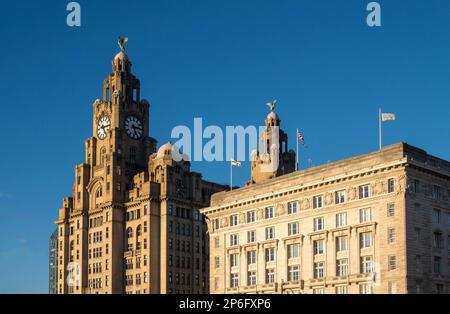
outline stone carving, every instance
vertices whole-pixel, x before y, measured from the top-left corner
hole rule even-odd
[[[228,227],[228,219],[226,218],[222,218],[221,221],[221,227]]]
[[[382,182],[379,180],[377,180],[374,185],[373,189],[374,195],[380,195],[382,192],[383,187],[382,186]]]
[[[302,202],[302,208],[305,209],[310,209],[310,202],[309,198],[305,198]]]
[[[258,209],[257,212],[257,216],[258,220],[263,219],[264,215],[263,209]]]
[[[405,192],[406,190],[406,183],[407,185],[406,176],[404,175],[400,175],[397,180],[398,184],[397,195]]]
[[[246,222],[245,219],[245,214],[244,213],[240,213],[239,215],[239,219],[240,223],[245,223]]]
[[[354,200],[356,197],[356,188],[354,187],[352,187],[348,189],[348,196],[349,200]]]
[[[276,208],[277,216],[280,216],[285,214],[286,212],[285,205],[281,204],[278,204]]]
[[[325,205],[331,205],[333,202],[333,194],[331,193],[326,193],[325,196]]]

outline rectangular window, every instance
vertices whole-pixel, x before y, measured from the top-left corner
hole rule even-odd
[[[275,248],[273,247],[269,248],[268,247],[265,251],[266,258],[266,262],[271,262],[275,261]]]
[[[256,231],[254,230],[250,231],[248,231],[247,234],[247,242],[250,243],[256,242]]]
[[[314,222],[313,220],[314,226],[314,231],[319,231],[324,229],[324,218],[322,217],[317,217],[319,218],[314,218]]]
[[[440,274],[441,272],[441,257],[437,256],[435,256],[434,259],[434,265],[433,270],[435,274]]]
[[[343,276],[347,276],[348,272],[348,259],[338,259],[336,262],[336,276],[343,277]]]
[[[439,232],[435,232],[434,235],[434,247],[437,248],[443,248],[443,238],[441,233]]]
[[[388,228],[388,236],[387,234],[388,239],[388,243],[390,244],[395,243],[396,239],[396,232],[395,228]]]
[[[268,207],[266,208],[265,209],[265,219],[270,219],[274,217],[274,208],[272,207]]]
[[[339,213],[337,214],[336,215],[336,226],[337,228],[346,226],[347,224],[347,213]]]
[[[361,284],[359,285],[360,289],[360,294],[372,294],[372,285],[370,284]]]
[[[361,185],[363,186],[359,186],[359,199],[364,199],[370,197],[370,186],[368,185]]]
[[[389,178],[391,179],[388,179],[388,193],[393,193],[395,190],[395,182],[393,178]]]
[[[324,278],[325,274],[325,266],[324,262],[318,262],[314,263],[314,277],[315,279]]]
[[[364,223],[369,222],[372,220],[372,213],[371,208],[363,208],[365,209],[360,209],[360,223]]]
[[[238,215],[231,215],[230,218],[230,226],[237,226],[238,224]]]
[[[256,264],[256,255],[257,255],[255,250],[251,251],[248,251],[247,254],[247,264],[250,265]]]
[[[299,227],[298,223],[289,223],[288,226],[288,236],[290,236],[298,234],[299,228]]]
[[[396,294],[397,292],[397,288],[396,283],[390,282],[388,282],[388,294]]]
[[[300,245],[298,244],[291,244],[287,246],[288,254],[288,259],[298,258],[300,255]]]
[[[216,269],[220,267],[220,258],[216,256],[215,259],[215,267]]]
[[[230,276],[230,284],[231,288],[233,288],[238,287],[239,283],[239,274],[237,273],[232,273]]]
[[[291,282],[295,282],[299,281],[300,277],[300,266],[298,265],[291,265],[293,266],[288,266],[288,281]]]
[[[323,196],[321,195],[317,196],[314,196],[313,199],[313,209],[315,209],[322,208],[323,206]]]
[[[337,204],[341,204],[345,202],[345,190],[343,190],[335,192],[335,203]]]
[[[320,287],[318,288],[313,288],[313,294],[317,294],[319,295],[324,294],[324,288]]]
[[[338,236],[340,237],[336,237],[336,252],[347,251],[348,247],[348,237],[346,236]]]
[[[274,227],[267,227],[265,230],[266,241],[267,240],[269,240],[274,239],[275,235],[275,231]]]
[[[390,217],[396,216],[395,215],[395,204],[388,204],[387,207],[387,216]]]
[[[440,200],[441,196],[441,190],[440,186],[434,185],[433,187],[432,194],[432,198],[435,200]]]
[[[275,269],[271,268],[270,269],[266,269],[266,284],[273,284],[275,281]]]
[[[346,285],[339,285],[341,286],[336,286],[336,294],[348,294],[348,286]]]
[[[360,248],[367,248],[372,246],[372,232],[362,232],[364,233],[360,233]]]
[[[316,240],[313,242],[314,254],[315,255],[320,255],[324,253],[324,240]]]
[[[247,223],[251,223],[256,221],[256,211],[251,211],[247,212]]]
[[[396,269],[396,257],[395,255],[391,255],[389,256],[388,257],[388,271],[392,271]]]
[[[239,265],[239,255],[237,254],[230,254],[230,267],[238,267]]]
[[[441,211],[438,209],[433,209],[433,215],[432,217],[433,223],[440,224],[441,220]]]
[[[248,273],[248,277],[247,279],[248,283],[246,283],[250,286],[252,286],[256,285],[256,271],[250,271]]]
[[[289,202],[288,205],[288,214],[294,214],[298,212],[298,202]]]
[[[239,241],[239,238],[237,234],[234,234],[230,235],[230,246],[234,246],[238,245]]]
[[[373,263],[372,256],[362,256],[360,259],[360,272],[363,273],[367,274],[368,273],[372,273],[373,270],[372,261]]]

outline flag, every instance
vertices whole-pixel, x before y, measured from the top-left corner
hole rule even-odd
[[[304,147],[305,144],[304,138],[301,132],[297,129],[297,134],[298,138],[301,142]]]
[[[382,121],[395,120],[396,120],[396,115],[392,113],[382,113]]]
[[[231,164],[232,166],[236,166],[240,167],[241,166],[241,162],[236,161],[232,159],[231,160]]]

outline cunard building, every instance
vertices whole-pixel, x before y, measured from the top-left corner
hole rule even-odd
[[[404,143],[389,146],[372,153],[283,175],[279,170],[269,172],[260,170],[275,158],[280,160],[280,167],[292,171],[292,160],[287,152],[282,153],[283,142],[278,143],[267,142],[266,149],[253,160],[251,179],[245,187],[212,195],[211,206],[201,210],[207,217],[210,242],[210,289],[212,293],[310,293],[351,294],[384,293],[450,293],[450,163]],[[272,111],[266,119],[266,127],[280,126],[280,118]]]
[[[114,57],[111,74],[103,81],[103,96],[93,103],[92,136],[85,141],[85,162],[75,167],[72,196],[64,199],[56,223],[58,227],[57,277],[57,293],[83,294],[90,293],[207,293],[209,289],[209,253],[205,222],[198,209],[209,206],[210,194],[223,190],[224,186],[204,181],[199,173],[191,172],[189,161],[175,161],[172,154],[178,150],[169,143],[161,146],[157,151],[156,140],[149,136],[149,103],[140,96],[140,81],[131,73],[131,62],[123,50]]]

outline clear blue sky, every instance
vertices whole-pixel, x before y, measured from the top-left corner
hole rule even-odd
[[[266,0],[226,0],[79,1],[82,8],[82,28],[69,28],[66,24],[65,0],[7,1],[0,8],[1,95],[0,136],[2,150],[0,156],[0,293],[20,292],[46,293],[48,273],[48,242],[62,197],[71,194],[74,165],[84,161],[84,140],[91,135],[91,110],[93,101],[101,96],[102,81],[111,70],[111,60],[118,49],[115,41],[120,34],[131,38],[127,49],[135,73],[141,80],[143,96],[151,101],[151,133],[161,144],[169,140],[172,127],[181,124],[192,125],[194,117],[203,117],[205,124],[230,125],[260,125],[267,113],[266,102],[276,98],[283,128],[290,134],[290,144],[293,149],[296,126],[302,130],[309,146],[302,154],[301,163],[304,168],[310,158],[316,165],[377,150],[377,107],[397,114],[398,120],[384,124],[385,144],[406,141],[444,159],[450,159],[449,130],[450,102],[450,2],[443,0],[382,0],[382,28],[372,29],[365,24],[367,0]],[[202,172],[207,179],[228,184],[228,163],[193,163],[193,169]],[[234,172],[235,184],[242,184],[249,176],[249,165],[245,165]]]

